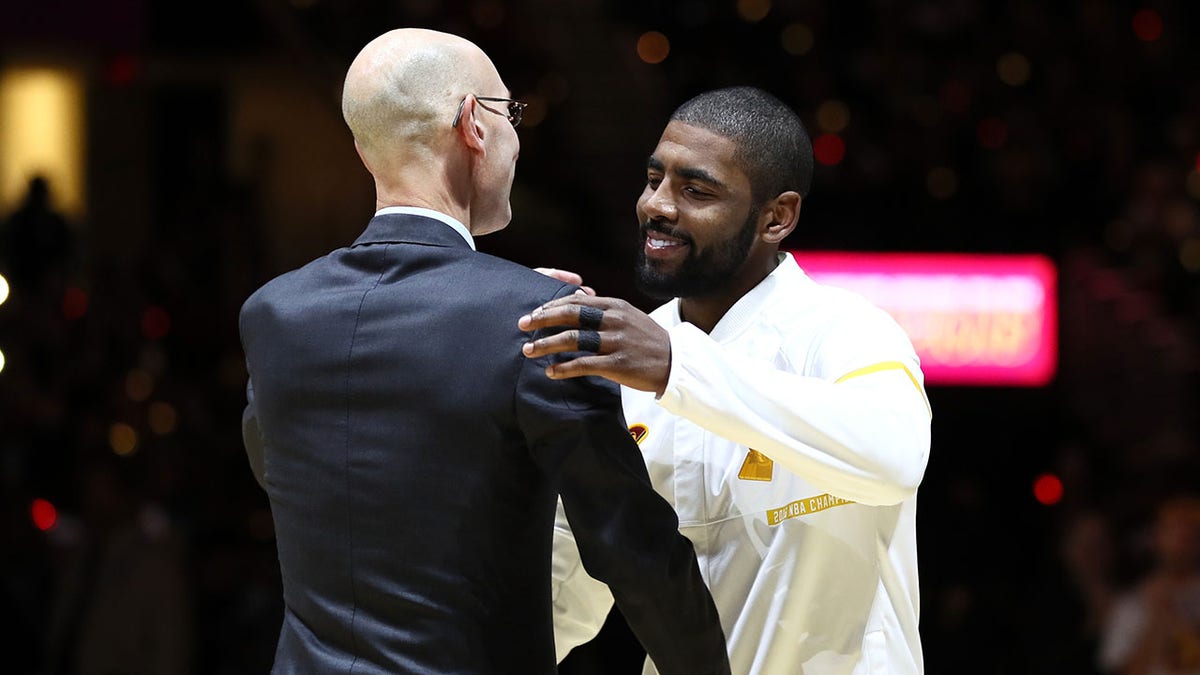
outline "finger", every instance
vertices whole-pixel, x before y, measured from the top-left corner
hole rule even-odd
[[[581,289],[577,293],[581,292],[586,295],[591,296],[596,296],[597,294],[593,287],[587,286],[581,286]]]
[[[526,342],[522,347],[522,354],[529,359],[559,353],[580,351],[578,330],[569,330],[553,335]]]
[[[587,306],[603,311],[616,306],[619,301],[611,298],[590,296],[578,293],[572,295],[554,299],[545,303],[519,319],[518,326],[522,331],[529,331],[547,327],[576,327],[580,325],[578,320],[580,307]]]
[[[605,367],[606,361],[610,361],[610,357],[598,355],[588,355],[579,357],[568,361],[548,366],[545,371],[547,376],[552,379],[567,379],[577,377],[597,375],[603,377],[609,374],[609,369]]]
[[[577,319],[578,325],[582,328],[593,331],[597,331],[601,329],[604,317],[604,310],[594,307],[586,305],[581,305],[578,309]]]
[[[586,305],[595,307],[606,310],[614,306],[620,301],[616,299],[602,296],[595,296],[577,291],[573,294],[553,299],[541,305],[538,309],[547,310],[563,306],[574,305]]]
[[[562,305],[550,308],[545,306],[535,309],[531,313],[521,317],[518,321],[518,327],[524,331],[532,331],[544,328],[561,327],[573,328],[579,325],[578,317],[579,313],[577,307],[572,305]]]
[[[601,350],[601,335],[597,330],[587,329],[576,330],[576,335],[577,349],[584,352],[599,353]]]

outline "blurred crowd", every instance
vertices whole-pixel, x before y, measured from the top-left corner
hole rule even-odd
[[[524,263],[597,271],[608,293],[637,299],[623,266],[624,234],[648,145],[570,157],[571,150],[623,145],[620,128],[573,125],[581,100],[607,103],[588,117],[644,115],[653,129],[676,103],[700,89],[738,83],[762,85],[796,107],[813,133],[840,138],[845,156],[822,165],[793,243],[796,248],[1045,252],[1060,264],[1062,368],[1055,384],[1041,392],[933,390],[935,445],[921,501],[922,627],[929,673],[1200,673],[1200,439],[1196,418],[1200,316],[1200,68],[1200,5],[1186,1],[1041,3],[1032,0],[923,2],[724,2],[526,2],[382,3],[338,3],[294,2],[286,9],[325,61],[349,56],[384,23],[417,23],[462,32],[492,53],[518,96],[528,89],[543,105],[543,123],[523,129],[513,229],[480,247]],[[279,271],[268,257],[261,197],[217,166],[175,169],[183,176],[208,178],[159,201],[148,239],[133,264],[97,258],[91,245],[106,223],[70,221],[55,210],[53,184],[35,177],[20,207],[0,215],[0,270],[10,290],[0,309],[0,641],[9,673],[267,673],[282,612],[270,512],[247,467],[239,430],[245,373],[237,330],[237,308],[256,286]],[[608,655],[582,649],[563,673],[614,672],[604,662],[640,663],[635,647],[608,633]],[[584,82],[551,96],[545,72],[633,72],[620,88],[590,91]],[[651,29],[671,38],[671,54],[654,68],[633,57],[636,36]],[[1041,507],[1028,492],[1038,470],[1062,480],[1062,501]],[[589,30],[626,61],[604,61],[609,52],[548,36]],[[552,232],[541,225],[557,213],[571,220]],[[264,19],[264,42],[284,42]]]
[[[236,325],[237,307],[251,288],[225,289],[228,271],[215,230],[198,221],[179,229],[180,239],[155,242],[155,254],[134,269],[117,269],[87,259],[76,228],[48,207],[46,182],[34,180],[26,203],[5,222],[1,263],[11,291],[0,309],[0,340],[5,356],[0,393],[0,445],[4,532],[0,558],[0,640],[14,664],[9,673],[228,673],[267,672],[281,610],[269,510],[248,472],[239,434],[245,376]]]

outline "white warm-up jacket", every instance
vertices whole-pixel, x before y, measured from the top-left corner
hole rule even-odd
[[[677,299],[650,315],[669,331],[672,354],[669,382],[663,396],[622,388],[625,417],[642,449],[653,485],[678,511],[681,530],[691,541],[722,618],[734,675],[852,674],[919,674],[924,670],[918,630],[919,605],[915,525],[917,488],[926,466],[930,442],[930,413],[918,360],[908,337],[889,315],[855,294],[816,283],[786,253],[775,270],[733,306],[708,335],[680,318]],[[559,658],[597,633],[613,602],[606,587],[585,574],[561,509],[555,532],[554,587],[556,644]],[[657,673],[648,660],[644,673]]]

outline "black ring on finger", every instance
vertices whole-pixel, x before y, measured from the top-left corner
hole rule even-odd
[[[597,331],[601,328],[604,312],[603,310],[595,307],[585,305],[580,307],[578,320],[581,328]]]
[[[599,332],[592,330],[579,330],[577,333],[577,347],[579,351],[596,353],[600,352],[601,340]]]

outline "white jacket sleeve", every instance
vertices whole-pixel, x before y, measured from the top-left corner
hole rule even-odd
[[[552,598],[556,659],[560,663],[573,648],[594,638],[602,627],[613,604],[613,598],[606,584],[592,578],[584,569],[576,543],[560,500],[557,511],[553,536],[552,569]]]
[[[672,361],[668,385],[659,403],[667,410],[721,436],[754,449],[832,495],[869,505],[896,504],[914,494],[926,467],[930,442],[930,416],[917,359],[906,339],[887,326],[863,336],[863,331],[828,337],[821,346],[823,370],[831,371],[819,377],[800,375],[763,360],[732,352],[691,324],[683,323],[670,329]],[[871,341],[871,349],[859,349],[864,339]],[[893,350],[887,343],[903,339]],[[887,355],[886,360],[872,361],[879,355]]]

